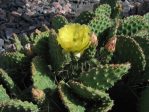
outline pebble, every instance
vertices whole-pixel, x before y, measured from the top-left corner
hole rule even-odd
[[[4,44],[4,40],[2,39],[0,39],[0,46],[1,48]]]
[[[1,54],[4,50],[3,45],[4,47],[4,40],[2,39],[0,39],[0,52]]]

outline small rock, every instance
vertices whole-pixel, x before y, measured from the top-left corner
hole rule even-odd
[[[22,17],[25,21],[30,22],[32,22],[32,18],[29,16],[25,14],[23,14]]]
[[[4,40],[2,39],[0,39],[0,49],[4,44]]]
[[[6,18],[6,12],[2,9],[0,7],[0,20],[5,20]]]
[[[21,16],[21,14],[16,11],[13,11],[10,13],[14,16]]]
[[[6,38],[9,39],[12,37],[13,33],[13,29],[11,28],[6,28],[5,31]]]

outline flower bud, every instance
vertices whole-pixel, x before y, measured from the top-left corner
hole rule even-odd
[[[107,48],[107,51],[113,53],[115,50],[117,38],[115,35],[114,37],[110,38],[106,44],[105,47],[106,50]]]

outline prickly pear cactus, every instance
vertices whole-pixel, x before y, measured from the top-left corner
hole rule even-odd
[[[9,112],[68,112],[110,112],[115,104],[117,107],[117,99],[111,95],[111,90],[115,90],[118,97],[119,93],[116,90],[123,85],[128,86],[128,87],[134,95],[138,97],[142,90],[138,92],[142,86],[140,85],[148,85],[149,73],[148,66],[149,68],[149,58],[148,45],[149,41],[148,24],[148,14],[141,16],[132,16],[122,19],[120,15],[121,8],[118,0],[108,0],[102,1],[101,2],[107,4],[102,4],[92,12],[82,12],[78,17],[71,20],[73,23],[69,24],[67,19],[63,16],[59,15],[54,16],[51,20],[52,25],[50,30],[47,26],[43,26],[39,29],[36,29],[33,33],[24,35],[28,38],[22,38],[14,34],[14,40],[13,42],[16,47],[16,51],[12,52],[6,52],[0,55],[0,111]],[[143,112],[148,112],[145,107],[147,103],[146,99],[148,90],[142,92],[141,102],[139,108]]]

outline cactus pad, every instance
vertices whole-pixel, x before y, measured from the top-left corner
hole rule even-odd
[[[46,31],[42,32],[38,30],[36,30],[34,35],[33,33],[30,38],[31,40],[31,42],[33,46],[32,48],[33,52],[39,55],[43,55],[47,54],[48,48],[48,43],[49,31]]]
[[[0,102],[0,110],[2,110],[2,112],[11,112],[9,111],[14,112],[39,112],[39,110],[36,104],[35,106],[33,103],[30,103],[26,101],[22,102],[21,100],[8,100]]]
[[[113,86],[114,84],[115,83],[123,77],[121,76],[123,76],[127,73],[130,68],[130,64],[128,63],[124,64],[117,64],[102,65],[97,68],[92,68],[90,71],[82,73],[78,79],[80,81],[86,86],[87,86],[101,90],[107,90]],[[91,80],[92,78],[92,82]]]
[[[52,67],[54,70],[58,70],[59,68],[63,68],[65,65],[66,64],[70,62],[71,61],[70,56],[70,54],[68,53],[63,52],[62,48],[58,45],[58,43],[56,39],[57,35],[55,31],[53,30],[52,29],[50,34],[49,41],[49,57],[50,63]]]
[[[51,77],[52,77],[49,70],[48,71],[48,66],[44,60],[40,57],[36,56],[38,57],[33,58],[31,66],[32,78],[33,82],[33,86],[41,90],[45,90],[50,89],[51,91],[55,90],[56,86]]]
[[[149,73],[148,75],[149,71],[149,68],[148,70],[149,66],[149,59],[148,54],[149,56],[149,50],[148,52],[149,48],[149,37],[147,36],[139,37],[141,36],[134,36],[133,38],[138,42],[142,49],[146,57],[145,56],[146,62],[145,75],[145,76],[141,77],[145,79],[143,80],[148,80],[149,78]]]
[[[87,99],[98,101],[102,101],[103,104],[98,107],[95,109],[93,110],[97,110],[101,112],[109,112],[107,111],[111,110],[112,106],[113,106],[113,102],[110,98],[108,94],[103,91],[91,88],[91,87],[84,86],[84,85],[77,82],[71,81],[69,81],[70,88],[73,89],[74,92],[84,98]]]
[[[98,36],[104,31],[110,27],[112,26],[112,22],[109,17],[108,17],[105,15],[101,15],[98,17],[96,17],[91,20],[89,24],[90,27],[92,32],[93,32]]]
[[[110,17],[111,13],[111,6],[108,4],[104,4],[100,5],[100,6],[96,8],[95,12],[95,16],[98,17],[102,15],[102,14],[107,16]]]
[[[25,55],[21,53],[17,52],[5,52],[7,53],[0,54],[0,60],[1,58],[0,63],[0,67],[4,69],[12,69],[10,68],[21,66],[21,65],[25,58]]]
[[[117,40],[116,49],[115,56],[114,54],[115,60],[117,63],[130,62],[132,66],[132,67],[131,71],[136,72],[134,73],[138,74],[138,72],[144,71],[146,66],[145,54],[144,53],[142,49],[138,43],[132,38],[129,37],[119,36]]]
[[[0,69],[0,81],[5,87],[6,88],[7,88],[9,92],[15,94],[15,95],[19,94],[19,92],[18,88],[11,78],[12,77],[8,77],[10,76],[2,69]]]
[[[149,12],[145,14],[144,17],[144,18],[147,22],[148,27],[149,29]]]
[[[118,30],[118,34],[121,35],[131,36],[135,34],[139,31],[144,30],[148,27],[146,27],[146,23],[147,23],[145,19],[141,16],[135,15],[137,16],[131,16],[124,19]]]
[[[58,89],[60,96],[61,99],[68,110],[70,112],[85,112],[85,108],[79,104],[78,100],[76,99],[78,98],[73,98],[75,97],[71,94],[70,90],[71,91],[68,85],[66,84],[62,81],[61,81],[58,86]]]
[[[68,24],[68,20],[63,16],[61,15],[59,15],[52,18],[52,25],[53,27],[56,31],[65,25]]]
[[[0,102],[5,101],[10,99],[6,92],[6,90],[2,87],[4,86],[0,85]],[[0,106],[0,108],[1,108],[1,107]]]

